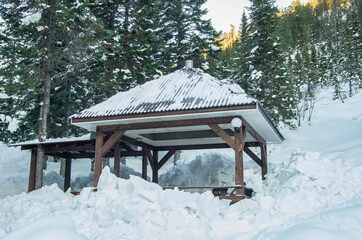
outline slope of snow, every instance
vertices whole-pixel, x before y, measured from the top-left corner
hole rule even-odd
[[[254,197],[229,206],[229,201],[215,199],[210,192],[200,193],[191,193],[174,190],[164,190],[158,185],[147,182],[136,176],[131,176],[128,180],[115,178],[108,168],[104,169],[100,179],[98,192],[94,192],[88,187],[84,188],[79,196],[63,193],[55,184],[27,194],[13,195],[12,187],[21,186],[12,182],[27,182],[28,154],[1,144],[0,167],[0,179],[1,189],[4,195],[12,195],[0,199],[0,239],[15,239],[11,236],[34,235],[27,226],[34,223],[37,229],[50,229],[41,236],[52,240],[55,233],[51,231],[52,221],[60,226],[59,231],[64,231],[70,239],[83,239],[83,235],[90,239],[267,239],[362,239],[362,96],[362,91],[344,102],[331,101],[332,91],[324,91],[317,103],[311,125],[306,123],[296,131],[282,130],[286,140],[282,145],[268,146],[269,158],[269,172],[265,181],[261,181],[260,168],[250,160],[245,162],[245,182],[256,191]],[[226,185],[233,184],[233,156],[229,150],[208,152],[182,152],[183,159],[175,167],[170,163],[162,169],[163,173],[160,177],[160,183],[164,185]],[[141,165],[135,160],[126,164],[133,167]]]

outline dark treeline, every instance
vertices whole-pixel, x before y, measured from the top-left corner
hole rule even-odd
[[[68,121],[72,114],[104,100],[117,92],[126,90],[136,85],[183,67],[185,59],[192,59],[197,65],[201,64],[203,53],[212,56],[210,44],[216,44],[215,37],[219,34],[212,28],[210,20],[201,19],[207,12],[200,7],[207,0],[173,0],[167,1],[159,0],[3,0],[0,9],[0,15],[4,21],[0,37],[1,77],[1,141],[7,142],[38,138],[41,142],[45,137],[61,137],[80,134],[80,128],[73,128]],[[10,126],[14,118],[18,120],[18,127],[15,132]]]
[[[304,118],[310,118],[318,91],[325,86],[333,86],[336,98],[343,100],[361,87],[361,33],[362,0],[316,0],[308,4],[293,3],[291,7],[279,12],[272,0],[251,0],[252,5],[248,15],[243,14],[237,41],[221,51],[216,40],[219,35],[212,27],[210,22],[201,18],[207,13],[201,7],[207,0],[15,0],[4,0],[0,8],[0,15],[3,20],[0,36],[0,121],[1,141],[12,142],[37,138],[41,141],[47,137],[63,137],[82,134],[81,130],[70,125],[69,118],[72,114],[102,101],[114,94],[183,67],[186,59],[194,60],[194,65],[220,79],[230,78],[245,89],[247,93],[259,99],[272,118],[277,122],[295,126]]]

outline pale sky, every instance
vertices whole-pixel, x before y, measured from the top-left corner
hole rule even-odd
[[[210,19],[211,17],[212,24],[217,31],[221,31],[230,32],[230,23],[239,28],[244,7],[249,7],[250,5],[249,0],[208,0],[203,6],[208,9],[208,13],[205,19]],[[290,5],[293,0],[276,0],[276,5],[280,8],[286,7]],[[247,9],[246,10],[247,13]]]

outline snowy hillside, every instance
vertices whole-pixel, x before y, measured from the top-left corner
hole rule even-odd
[[[332,101],[332,92],[324,91],[318,99],[311,124],[305,122],[302,127],[294,131],[285,129],[281,131],[287,140],[282,145],[268,146],[269,156],[269,173],[266,180],[262,183],[260,169],[251,160],[245,163],[245,179],[248,186],[253,188],[256,193],[252,199],[239,202],[230,206],[228,201],[215,199],[210,192],[202,193],[188,193],[176,190],[163,190],[160,186],[147,182],[136,176],[131,176],[128,180],[116,178],[108,169],[104,169],[99,184],[99,192],[92,192],[90,188],[85,187],[79,196],[64,193],[55,185],[48,186],[36,191],[14,195],[26,190],[27,184],[29,153],[0,145],[0,236],[0,240],[19,239],[192,239],[319,239],[347,239],[354,240],[362,238],[362,91],[344,102]],[[173,167],[171,162],[163,168],[160,183],[164,185],[202,185],[233,184],[233,157],[230,151],[196,151],[184,152],[178,166]],[[72,176],[78,187],[87,184],[82,180],[89,179],[89,161],[74,161]],[[45,181],[49,183],[63,180],[51,170],[57,171],[58,165],[50,162]],[[140,163],[135,160],[127,162],[127,166],[137,169]],[[124,166],[127,177],[133,170]]]

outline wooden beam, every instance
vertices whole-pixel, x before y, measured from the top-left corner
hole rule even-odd
[[[152,182],[157,183],[158,183],[158,151],[155,151],[154,149],[153,154],[153,160],[154,168],[152,174],[153,172],[152,178]]]
[[[66,146],[46,145],[44,146],[44,150],[46,154],[57,152],[62,152],[79,151],[83,151],[85,150],[94,151],[95,147],[95,143],[93,142],[89,142],[89,143],[82,145],[72,145]]]
[[[73,159],[92,158],[96,157],[95,156],[95,152],[79,152],[77,153],[51,153],[46,155],[51,156],[52,156],[64,158],[68,158],[69,157]],[[144,152],[140,151],[126,152],[122,151],[121,154],[121,156],[142,156]],[[104,157],[114,157],[114,151],[109,151]]]
[[[102,157],[113,147],[115,143],[119,141],[122,136],[124,135],[125,131],[126,130],[121,130],[113,133],[111,137],[106,141],[102,147],[102,149],[101,153]]]
[[[28,192],[35,190],[35,186],[36,170],[37,152],[37,148],[33,148],[31,151],[31,159],[30,164],[29,177]]]
[[[158,151],[180,150],[194,150],[209,149],[213,149],[230,148],[230,146],[228,144],[224,143],[219,143],[215,144],[203,144],[187,145],[167,146],[162,146],[153,148]],[[243,146],[254,147],[258,147],[260,146],[259,142],[247,142],[243,144],[245,145]]]
[[[114,174],[118,177],[120,177],[120,160],[121,156],[120,145],[119,141],[117,141],[114,146]]]
[[[235,152],[235,184],[238,185],[244,186],[244,182],[243,161],[243,150],[246,134],[246,129],[244,126],[240,128],[240,131],[236,131],[234,128],[235,144],[234,150]],[[240,189],[236,189],[236,195],[245,195],[244,188],[238,188]]]
[[[262,169],[262,179],[265,180],[265,175],[266,175],[268,171],[267,162],[267,148],[266,144],[261,144],[260,149],[261,149],[261,153]]]
[[[123,135],[121,138],[122,143],[123,142],[127,142],[140,147],[147,148],[153,150],[154,148],[153,146],[137,140],[127,136]]]
[[[157,166],[158,170],[173,156],[176,151],[177,150],[171,150],[169,151],[168,151],[166,155],[160,160]]]
[[[121,147],[125,149],[127,151],[135,151],[133,149],[124,142],[121,142]]]
[[[244,152],[248,154],[248,156],[258,164],[261,168],[263,167],[261,159],[255,154],[253,154],[255,153],[250,150],[252,149],[250,149],[246,146],[244,146]]]
[[[198,144],[192,145],[185,145],[167,146],[155,147],[155,150],[160,151],[179,150],[192,150],[207,149],[211,149],[226,148],[230,148],[230,146],[225,143],[222,143],[218,144],[204,144],[196,145]]]
[[[94,182],[93,186],[96,188],[102,171],[102,149],[104,138],[103,132],[102,132],[101,128],[97,127],[96,134],[95,155],[94,153],[94,157],[95,159],[94,170]]]
[[[147,158],[146,151],[144,151],[144,153],[142,156],[142,178],[145,180],[147,180]],[[144,150],[144,148],[142,149]]]
[[[229,117],[208,118],[198,119],[187,119],[183,120],[163,121],[154,122],[134,123],[128,124],[108,125],[100,126],[103,132],[112,132],[122,130],[130,130],[147,129],[162,128],[179,127],[192,126],[212,124],[221,124],[230,123],[234,116]]]
[[[234,149],[235,147],[235,143],[233,139],[221,128],[216,124],[208,124],[209,127],[220,137],[232,148]]]
[[[64,185],[64,192],[65,192],[70,188],[71,182],[71,165],[72,159],[70,158],[66,158],[65,172]]]

